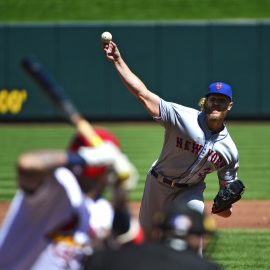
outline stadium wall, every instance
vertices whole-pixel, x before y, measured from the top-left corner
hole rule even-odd
[[[59,24],[0,24],[0,121],[63,120],[62,115],[53,107],[45,96],[36,87],[23,72],[20,66],[21,59],[28,55],[35,55],[50,70],[53,75],[62,85],[77,106],[86,117],[92,120],[146,120],[150,118],[143,108],[127,91],[110,63],[106,61],[101,48],[100,34],[104,31],[110,31],[113,35],[113,39],[118,45],[126,61],[133,71],[144,81],[148,88],[167,100],[195,107],[200,97],[204,95],[209,84],[214,81],[225,81],[233,86],[235,107],[230,113],[230,119],[257,119],[270,118],[270,92],[268,88],[270,69],[270,23],[266,21],[240,22],[216,22],[203,21],[199,22],[187,22],[163,23],[159,22],[141,23]]]

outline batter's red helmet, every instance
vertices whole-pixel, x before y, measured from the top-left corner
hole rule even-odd
[[[72,152],[77,152],[78,150],[81,146],[92,147],[92,144],[83,136],[79,133],[77,133],[71,141],[69,147],[69,151]],[[95,131],[103,140],[104,141],[110,142],[112,143],[119,148],[120,148],[120,143],[116,136],[110,132],[104,129],[100,128],[96,128]],[[103,174],[106,170],[106,166],[98,166],[94,167],[84,167],[83,170],[83,175],[94,178]]]

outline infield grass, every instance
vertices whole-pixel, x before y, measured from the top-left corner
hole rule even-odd
[[[209,248],[205,255],[216,262],[226,270],[268,270],[270,265],[270,248],[269,244],[270,240],[270,230],[222,230],[217,233],[217,237],[214,241],[210,242]]]
[[[14,194],[16,187],[15,176],[15,163],[18,156],[21,152],[42,148],[66,148],[74,131],[69,125],[46,124],[34,125],[21,124],[17,125],[0,125],[0,201],[9,200]],[[238,148],[240,156],[240,160],[239,179],[243,180],[246,186],[246,191],[242,199],[270,199],[270,187],[269,183],[270,175],[270,164],[269,160],[270,152],[270,123],[251,123],[232,122],[226,124]],[[158,158],[163,142],[163,129],[157,124],[153,122],[147,123],[110,123],[96,124],[96,126],[102,126],[107,128],[116,134],[120,140],[124,151],[137,168],[140,175],[140,179],[137,187],[131,194],[131,200],[140,200],[141,198],[146,174],[152,163]],[[218,182],[215,172],[206,178],[207,187],[205,194],[205,200],[212,200],[218,189]]]

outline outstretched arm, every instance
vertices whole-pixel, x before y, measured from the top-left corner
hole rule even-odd
[[[159,105],[160,101],[159,97],[155,94],[148,90],[144,83],[131,71],[121,56],[120,52],[116,44],[112,42],[103,44],[103,49],[105,53],[106,58],[112,63],[113,63],[127,89],[134,95],[145,108],[152,117],[159,117],[160,112],[159,109]]]

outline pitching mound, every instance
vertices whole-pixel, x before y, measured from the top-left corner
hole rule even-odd
[[[233,208],[233,212],[232,216],[228,218],[224,218],[213,215],[217,223],[218,228],[238,228],[261,229],[270,229],[270,200],[262,201],[247,201],[243,200],[236,203]],[[5,215],[9,205],[9,203],[0,203],[0,223],[1,223]],[[139,209],[140,203],[138,202],[133,202],[130,205],[132,211],[135,216],[138,216]],[[212,202],[206,202],[206,211],[209,215],[211,211]]]
[[[238,228],[261,229],[270,229],[270,201],[266,200],[267,201],[247,201],[243,200],[236,203],[233,207],[233,213],[231,217],[227,218],[223,218],[216,215],[213,215],[217,223],[218,228]],[[131,206],[132,212],[136,215],[138,215],[139,207],[140,203],[132,203]],[[209,215],[211,212],[212,202],[206,202],[206,211]]]

